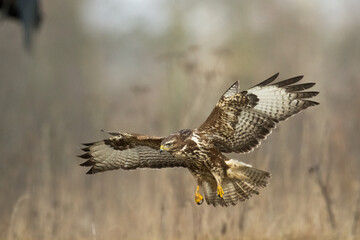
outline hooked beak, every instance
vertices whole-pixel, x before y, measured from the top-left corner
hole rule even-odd
[[[164,146],[162,145],[161,144],[159,152],[162,153],[164,150]]]

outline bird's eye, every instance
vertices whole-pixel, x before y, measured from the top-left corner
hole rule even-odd
[[[173,142],[168,142],[164,144],[166,145],[165,146],[169,147],[172,143]]]

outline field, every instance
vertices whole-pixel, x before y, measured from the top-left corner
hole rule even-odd
[[[220,8],[214,1],[207,5],[185,1],[166,8],[171,17],[165,32],[151,34],[140,25],[120,34],[92,29],[83,11],[90,11],[87,1],[68,1],[44,3],[44,24],[35,37],[33,50],[28,54],[22,47],[20,26],[7,20],[0,23],[0,153],[0,239],[80,239],[241,239],[245,240],[360,239],[360,150],[359,146],[360,92],[360,51],[359,4],[349,0],[338,4],[334,9],[328,6],[323,13],[319,10],[327,1],[304,4],[299,0],[291,4],[281,0],[274,4],[253,2],[248,5],[230,1]],[[304,82],[316,82],[314,90],[321,92],[315,99],[320,105],[307,110],[280,124],[260,147],[250,154],[229,155],[272,173],[269,186],[246,202],[226,208],[205,205],[198,206],[194,203],[195,181],[186,169],[115,171],[85,176],[86,169],[78,166],[81,143],[99,140],[107,137],[100,129],[144,133],[151,135],[166,135],[181,128],[195,128],[204,121],[223,92],[236,80],[240,80],[241,90],[252,86],[279,71],[282,79],[304,74]],[[224,12],[227,29],[213,27],[217,34],[187,25],[196,12],[189,14],[190,8]],[[325,11],[336,11],[335,15]]]

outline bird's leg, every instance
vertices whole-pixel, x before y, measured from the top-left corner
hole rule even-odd
[[[223,198],[224,192],[222,187],[220,186],[222,185],[218,185],[217,188],[217,193],[219,197]]]
[[[200,186],[202,186],[202,177],[200,173],[194,170],[191,170],[189,169],[192,175],[193,175],[197,182],[197,186],[195,194],[195,201],[197,205],[201,205],[203,203],[204,199],[202,195],[201,195],[199,191],[200,191]]]
[[[200,185],[198,185],[196,189],[195,196],[195,201],[197,205],[201,205],[202,204],[204,200],[203,196],[199,193]]]
[[[221,185],[222,180],[221,173],[220,174],[218,173],[213,172],[213,176],[214,176],[217,183],[217,195],[222,198],[223,198],[224,193],[223,189]]]

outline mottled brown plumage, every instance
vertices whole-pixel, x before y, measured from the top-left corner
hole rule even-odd
[[[312,87],[315,83],[294,84],[301,80],[302,76],[297,77],[271,84],[277,78],[277,74],[251,88],[246,91],[239,91],[237,82],[232,85],[222,96],[209,116],[201,126],[193,130],[187,129],[181,130],[166,137],[156,137],[137,134],[109,132],[113,137],[97,142],[85,144],[84,153],[81,158],[88,159],[81,165],[91,167],[88,173],[92,174],[99,172],[116,169],[156,168],[173,167],[187,167],[196,180],[198,185],[195,195],[196,204],[202,204],[203,198],[199,191],[203,191],[208,204],[225,206],[234,205],[251,197],[252,194],[259,194],[259,188],[267,185],[270,174],[237,160],[227,158],[224,154],[232,152],[241,153],[249,152],[259,145],[261,140],[266,138],[277,123],[288,118],[304,109],[319,104],[307,99],[316,96],[319,92],[303,91]]]

